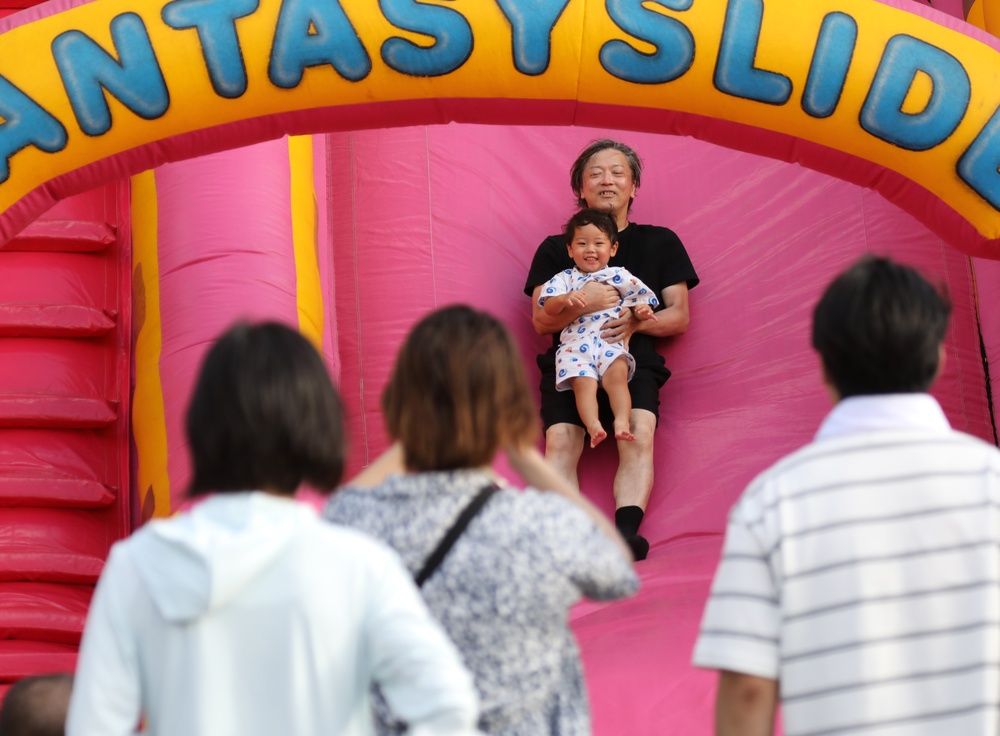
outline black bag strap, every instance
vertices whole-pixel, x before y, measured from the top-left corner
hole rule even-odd
[[[415,577],[416,586],[421,587],[440,565],[452,547],[471,521],[490,499],[497,488],[496,483],[491,483],[481,489],[469,504],[465,507],[452,526],[427,558],[421,570]]]

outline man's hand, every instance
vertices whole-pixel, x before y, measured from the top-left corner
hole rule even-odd
[[[610,343],[617,343],[627,341],[635,331],[640,321],[633,316],[632,310],[628,309],[623,309],[620,317],[613,319],[609,319],[604,325],[601,336],[604,341]]]
[[[592,281],[585,283],[580,291],[586,299],[586,304],[589,305],[587,312],[595,312],[613,309],[621,304],[621,297],[618,291],[612,286]]]

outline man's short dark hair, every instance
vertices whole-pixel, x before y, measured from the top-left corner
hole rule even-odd
[[[67,711],[73,684],[73,675],[60,673],[34,676],[21,679],[8,689],[0,711],[0,736],[63,736]]]
[[[828,377],[842,398],[858,395],[925,392],[931,386],[939,369],[939,349],[944,339],[951,310],[949,299],[913,268],[896,263],[887,258],[867,256],[863,258],[835,279],[826,290],[815,308],[812,343],[820,355]]]
[[[187,414],[186,428],[194,465],[190,494],[194,496],[214,492],[261,490],[292,493],[305,481],[321,492],[331,490],[340,482],[345,461],[340,399],[316,348],[297,331],[276,322],[254,325],[240,324],[226,331],[205,357]]]
[[[582,196],[584,171],[591,157],[600,152],[607,149],[613,149],[623,154],[628,162],[633,182],[637,189],[640,185],[642,170],[642,162],[637,153],[630,147],[623,143],[610,139],[602,139],[594,141],[581,151],[571,167],[570,173],[572,191],[577,198],[579,207],[587,207],[587,202]]]
[[[572,243],[576,230],[587,225],[593,225],[606,235],[612,244],[618,242],[618,229],[616,221],[610,211],[594,208],[585,208],[574,214],[568,221],[563,230],[567,244]]]

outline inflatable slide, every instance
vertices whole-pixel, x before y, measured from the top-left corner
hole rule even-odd
[[[89,593],[109,544],[145,520],[177,510],[189,477],[180,424],[195,369],[210,340],[235,318],[275,318],[296,325],[320,347],[348,402],[351,470],[359,470],[387,445],[377,403],[396,348],[412,323],[435,306],[460,301],[493,311],[516,333],[529,368],[547,341],[533,332],[522,282],[536,245],[574,211],[567,170],[578,151],[595,138],[620,138],[640,152],[646,166],[631,219],[669,226],[681,236],[703,281],[691,294],[691,329],[660,345],[671,371],[656,437],[656,480],[644,530],[652,544],[638,597],[614,605],[583,603],[572,614],[584,656],[597,736],[709,733],[715,677],[688,664],[729,506],[756,472],[809,439],[829,406],[808,337],[811,306],[831,277],[863,253],[884,253],[916,265],[946,286],[955,305],[947,371],[934,390],[955,427],[995,443],[993,399],[1000,340],[994,283],[1000,238],[1000,92],[993,81],[1000,43],[962,18],[986,20],[989,8],[874,0],[802,3],[785,0],[602,2],[594,0],[316,3],[307,1],[202,3],[51,0],[0,21],[0,267],[0,345],[10,357],[0,375],[0,429],[9,439],[0,458],[1,684],[33,672],[70,668]],[[581,461],[582,490],[609,512],[616,449],[607,442]]]

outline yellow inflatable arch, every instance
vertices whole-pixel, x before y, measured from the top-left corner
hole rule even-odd
[[[0,242],[4,242],[60,198],[162,163],[290,134],[451,121],[605,126],[686,135],[799,163],[878,190],[968,254],[1000,258],[1000,44],[975,27],[907,0],[716,0],[148,0],[55,0],[0,22]]]

